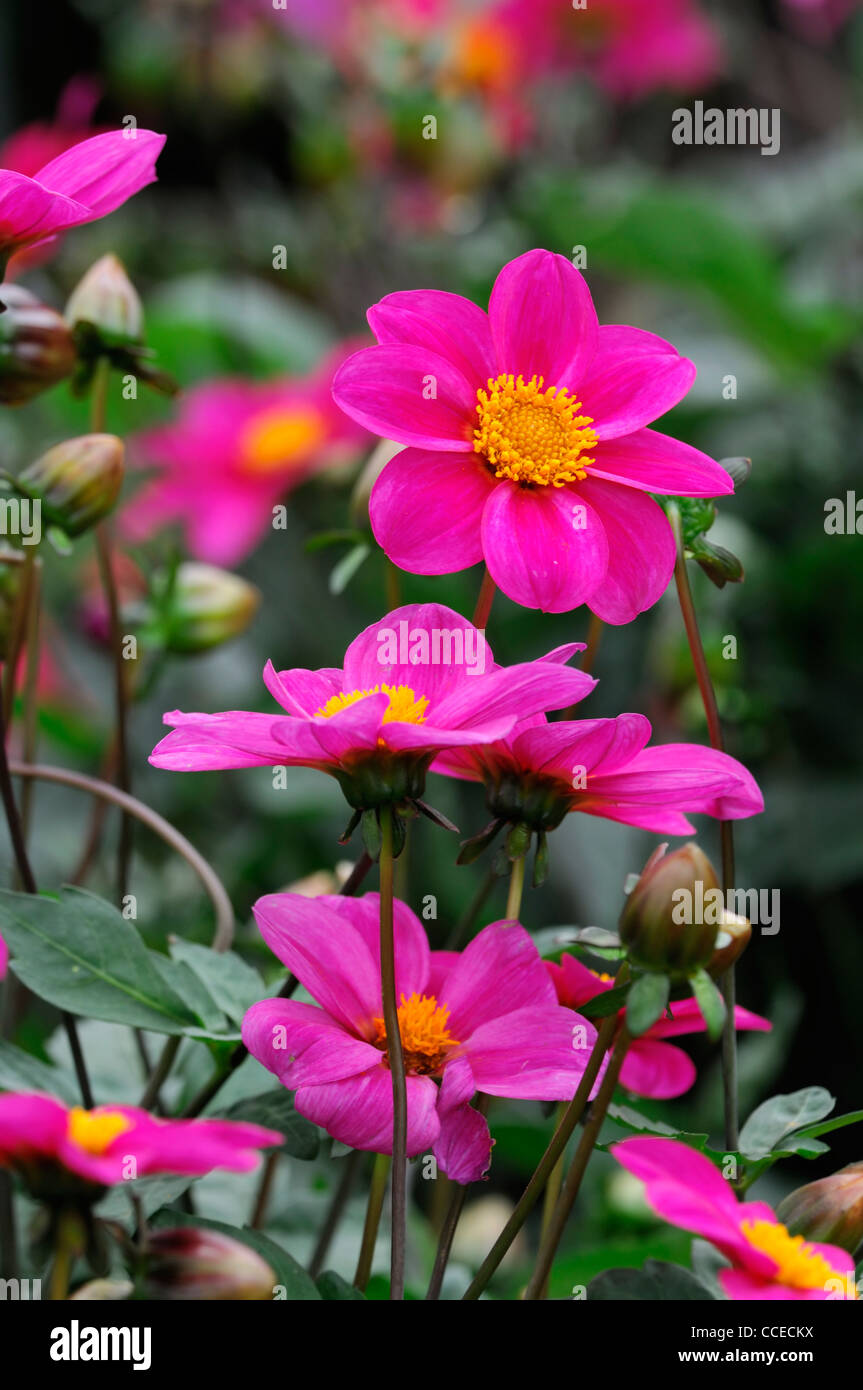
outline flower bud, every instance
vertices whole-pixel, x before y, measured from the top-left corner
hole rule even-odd
[[[806,1240],[833,1244],[853,1254],[863,1242],[863,1162],[856,1162],[825,1178],[812,1182],[793,1192],[781,1202],[776,1215],[792,1234],[804,1236]]]
[[[200,1227],[183,1226],[151,1233],[147,1241],[142,1289],[143,1296],[154,1300],[235,1301],[271,1300],[277,1281],[275,1273],[259,1254],[246,1245],[219,1232]]]
[[[711,959],[723,910],[718,882],[713,866],[696,844],[690,843],[670,854],[656,853],[651,857],[627,900],[620,919],[620,936],[634,964],[645,970],[683,976],[691,974]]]
[[[75,367],[76,355],[72,334],[61,316],[20,286],[9,284],[0,287],[0,298],[6,306],[6,312],[0,315],[0,405],[20,405],[69,376]]]
[[[140,343],[143,332],[143,312],[140,299],[121,262],[115,255],[107,254],[93,264],[73,291],[66,306],[65,315],[66,321],[73,329],[82,324],[93,326],[105,342],[113,346]]]
[[[708,973],[714,978],[718,978],[734,965],[749,943],[752,933],[751,925],[747,918],[724,910],[720,918],[715,948],[707,966]]]
[[[44,515],[49,523],[60,527],[71,537],[79,535],[110,514],[118,498],[123,479],[124,448],[121,439],[109,434],[90,434],[64,441],[46,452],[13,481],[19,493],[40,501]]]
[[[257,588],[238,576],[209,564],[188,561],[178,567],[174,580],[165,644],[169,651],[182,654],[196,653],[212,648],[242,633],[250,624],[260,603],[260,593]]]

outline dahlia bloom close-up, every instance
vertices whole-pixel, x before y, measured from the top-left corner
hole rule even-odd
[[[685,397],[695,377],[695,365],[657,335],[627,326],[599,325],[586,279],[564,256],[535,249],[504,265],[492,289],[488,314],[466,298],[430,289],[391,293],[367,312],[379,344],[352,355],[334,375],[333,395],[343,411],[371,431],[407,446],[386,465],[371,494],[370,516],[376,538],[395,565],[428,576],[464,569],[484,559],[497,586],[516,603],[550,612],[565,612],[584,604],[608,623],[625,624],[656,602],[669,583],[676,553],[668,519],[649,493],[713,497],[733,492],[732,480],[722,467],[697,449],[647,427]]]
[[[517,922],[495,922],[484,928],[462,952],[430,951],[425,930],[411,909],[396,901],[394,925],[399,1027],[408,1076],[408,1157],[431,1149],[442,1171],[460,1184],[478,1180],[489,1167],[492,1143],[486,1118],[468,1104],[475,1093],[536,1100],[564,1100],[573,1095],[595,1040],[595,1028],[558,1004],[553,986],[531,938]],[[243,1038],[250,1052],[295,1093],[296,1109],[350,1147],[386,1153],[392,1152],[393,1101],[381,996],[377,893],[358,899],[326,896],[311,900],[291,893],[260,898],[253,911],[265,941],[321,1007],[286,999],[262,1000],[244,1019]]]

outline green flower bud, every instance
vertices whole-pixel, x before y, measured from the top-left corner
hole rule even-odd
[[[277,1282],[275,1273],[259,1254],[244,1244],[219,1232],[192,1226],[156,1231],[148,1237],[142,1286],[143,1297],[155,1300],[236,1301],[259,1301],[272,1299]]]
[[[72,334],[61,316],[17,284],[0,286],[0,298],[6,306],[6,312],[0,315],[0,405],[21,405],[69,376],[75,367],[76,355]]]
[[[776,1215],[792,1234],[804,1236],[806,1240],[833,1244],[853,1254],[863,1242],[863,1162],[856,1162],[825,1178],[812,1182],[793,1192],[781,1202]]]
[[[209,564],[188,561],[177,568],[171,593],[165,645],[169,651],[181,654],[198,653],[219,645],[243,632],[250,624],[259,606],[261,595],[257,588],[238,576]]]
[[[715,949],[707,965],[708,972],[713,978],[717,978],[727,971],[738,959],[749,943],[752,933],[751,923],[746,918],[724,910],[719,922]]]
[[[96,524],[111,512],[118,498],[124,475],[124,445],[118,437],[107,434],[90,434],[64,441],[46,452],[14,480],[14,485],[21,494],[40,501],[44,517],[50,524],[58,526],[71,537],[78,536]]]
[[[115,255],[108,254],[93,264],[72,292],[65,310],[66,322],[74,329],[83,324],[90,325],[98,331],[101,338],[112,347],[140,343],[143,335],[143,312],[140,299],[121,262]]]
[[[633,963],[642,969],[685,977],[708,963],[715,949],[719,922],[723,913],[718,882],[713,866],[696,844],[691,843],[667,855],[664,846],[651,857],[628,898],[620,918],[620,936]]]

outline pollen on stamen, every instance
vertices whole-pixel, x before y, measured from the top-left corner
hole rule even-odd
[[[447,1056],[459,1043],[449,1032],[449,1008],[439,1003],[435,996],[421,995],[415,992],[408,999],[402,994],[398,1012],[398,1019],[406,1070],[411,1074],[430,1075],[440,1071]],[[387,1037],[384,1018],[375,1018],[373,1022],[377,1033],[375,1043],[386,1052]]]
[[[591,417],[579,413],[582,405],[564,387],[545,387],[542,376],[533,376],[526,382],[523,377],[503,374],[488,381],[488,389],[480,389],[477,394],[478,427],[474,431],[474,450],[483,456],[499,478],[507,478],[522,485],[561,487],[585,479],[587,468],[596,461],[585,452],[595,448],[598,442]]]
[[[329,718],[356,703],[372,695],[383,693],[388,696],[389,702],[382,719],[382,723],[397,722],[420,724],[425,722],[429,702],[428,697],[417,696],[413,689],[405,685],[393,686],[384,683],[367,689],[359,689],[349,692],[341,692],[333,696],[322,706],[315,711],[315,716]]]

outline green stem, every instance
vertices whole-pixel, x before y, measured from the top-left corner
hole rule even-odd
[[[547,1182],[581,1118],[600,1070],[603,1058],[614,1037],[617,1025],[617,1016],[613,1014],[603,1020],[579,1085],[513,1213],[476,1275],[464,1296],[465,1301],[476,1300],[485,1289],[542,1193]],[[623,967],[617,978],[622,983]]]
[[[395,972],[395,952],[393,922],[393,809],[387,804],[380,808],[381,846],[379,863],[380,873],[380,948],[382,999],[388,1062],[392,1080],[393,1112],[392,1194],[391,1201],[391,1300],[400,1301],[404,1295],[406,1225],[407,1104],[406,1074],[398,1014]]]
[[[710,744],[715,749],[724,752],[724,741],[716,696],[703,646],[688,575],[681,518],[675,505],[668,510],[677,550],[675,578],[679,602],[697,681],[705,713]],[[737,1045],[735,1021],[735,970],[733,964],[722,977],[721,984],[726,1006],[721,1055],[722,1063],[725,1141],[728,1150],[737,1150],[739,1146],[739,1110],[737,1076]],[[722,852],[723,886],[726,903],[735,881],[733,823],[723,820],[720,827]]]
[[[484,631],[487,626],[496,590],[495,582],[492,578],[489,570],[486,565],[472,621],[475,628]]]
[[[369,1280],[391,1162],[389,1154],[376,1154],[370,1186],[365,1222],[357,1267],[353,1283],[356,1288],[364,1293]]]
[[[168,1039],[164,1045],[160,1058],[148,1079],[146,1087],[138,1104],[141,1109],[151,1109],[158,1101],[160,1088],[168,1076],[183,1039],[179,1036],[173,1036]]]
[[[544,1196],[542,1220],[540,1230],[540,1247],[550,1227],[554,1211],[558,1201],[563,1181],[565,1165],[565,1154],[562,1154],[554,1168],[547,1183]],[[562,1101],[558,1106],[556,1112],[556,1123],[560,1123],[566,1108]],[[547,1282],[542,1294],[547,1293]]]
[[[525,877],[526,863],[526,854],[512,862],[506,911],[506,920],[515,922],[519,921]]]
[[[82,1249],[84,1234],[80,1217],[74,1210],[63,1210],[57,1216],[54,1258],[49,1280],[49,1289],[48,1296],[50,1301],[64,1301],[68,1299],[70,1282],[75,1259]]]
[[[449,1204],[441,1227],[434,1265],[426,1295],[426,1300],[431,1301],[439,1299],[441,1289],[457,1226],[462,1213],[470,1184],[460,1184],[453,1182]],[[491,1097],[481,1093],[475,1108],[482,1114],[486,1116]]]
[[[277,1151],[268,1154],[264,1161],[250,1222],[251,1229],[256,1230],[261,1229],[264,1224],[278,1164],[281,1154]]]
[[[593,1103],[571,1166],[539,1251],[533,1274],[524,1295],[526,1302],[542,1298],[550,1273],[554,1257],[565,1226],[580,1188],[582,1180],[607,1113],[631,1039],[624,1023],[621,1029],[610,1061],[596,1099]]]

